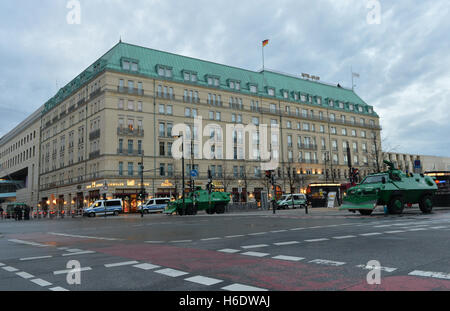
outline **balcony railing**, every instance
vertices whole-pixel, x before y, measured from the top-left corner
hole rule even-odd
[[[144,155],[144,150],[137,150],[133,149],[133,150],[126,149],[122,149],[118,148],[117,150],[117,154],[119,155],[132,156],[140,156]]]
[[[120,127],[118,127],[117,131],[117,135],[122,136],[126,136],[143,137],[144,135],[144,130],[142,129],[135,129]]]
[[[97,89],[91,93],[90,94],[90,99],[93,99],[94,98],[101,93],[101,88],[99,88]]]
[[[300,149],[309,150],[317,150],[318,148],[318,146],[313,144],[298,144],[298,146]]]
[[[122,87],[118,86],[118,92],[121,93],[125,93],[135,95],[143,96],[144,94],[144,90],[142,89],[136,88]]]
[[[89,155],[89,159],[92,159],[100,157],[100,151],[98,150],[99,151],[91,152]]]
[[[101,131],[102,130],[98,129],[94,131],[89,134],[89,140],[99,139],[98,138],[100,137]]]

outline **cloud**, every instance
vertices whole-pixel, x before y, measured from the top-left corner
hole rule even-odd
[[[333,1],[329,0],[311,1],[289,0],[273,1],[263,0],[195,1],[155,0],[81,0],[81,25],[69,25],[66,21],[67,12],[66,1],[47,0],[24,2],[4,0],[0,3],[0,37],[0,64],[2,71],[0,78],[0,109],[9,112],[0,114],[0,136],[6,133],[56,93],[57,85],[61,87],[82,71],[113,46],[121,38],[126,42],[253,70],[262,68],[261,51],[261,40],[270,39],[270,44],[265,50],[265,67],[298,75],[305,72],[320,76],[323,81],[351,87],[351,68],[362,76],[355,81],[357,94],[376,109],[380,116],[384,130],[382,136],[398,147],[397,152],[412,153],[426,153],[443,156],[450,156],[449,120],[450,116],[450,59],[448,34],[450,30],[449,7],[446,0],[437,0],[432,2],[399,0],[394,2],[381,1],[381,25],[369,25],[366,20],[369,11],[364,0]]]

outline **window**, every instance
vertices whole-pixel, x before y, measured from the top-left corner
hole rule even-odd
[[[134,72],[138,71],[138,64],[134,62],[132,62],[131,67],[131,71],[136,71]]]
[[[123,70],[130,70],[130,63],[127,61],[123,61],[122,66],[123,64]]]
[[[159,123],[159,137],[165,137],[165,124],[163,123]]]
[[[347,129],[346,128],[342,128],[342,135],[347,136]]]
[[[124,108],[124,100],[123,99],[119,99],[118,108],[119,109],[123,110]]]
[[[159,145],[159,152],[160,156],[165,156],[165,144],[164,142],[160,142]]]
[[[275,94],[275,89],[273,88],[268,88],[268,95],[270,96],[274,96]]]
[[[253,93],[257,93],[257,87],[254,85],[250,85],[250,92]]]
[[[276,108],[276,104],[270,104],[270,112],[272,113],[276,113],[277,109]]]
[[[128,152],[129,154],[133,153],[133,140],[128,140]]]
[[[192,117],[195,118],[198,116],[198,110],[195,108],[193,108],[192,111]]]
[[[287,121],[287,128],[290,129],[292,128],[292,122],[291,121]]]
[[[331,127],[331,134],[337,134],[337,130],[336,127]]]
[[[135,109],[134,105],[134,101],[128,101],[128,110],[130,110],[134,111]]]
[[[119,162],[119,176],[123,176],[123,162]]]
[[[323,133],[325,132],[325,129],[324,125],[320,125],[320,132]]]
[[[167,126],[167,135],[168,137],[172,137],[172,131],[173,125],[172,123],[168,123]]]
[[[361,131],[361,136],[362,138],[366,138],[366,131]]]
[[[132,171],[134,170],[133,167],[134,166],[133,162],[128,162],[128,176],[133,176],[134,172]]]
[[[221,112],[216,112],[216,121],[221,121]]]
[[[253,124],[258,126],[259,124],[259,118],[257,117],[252,117],[252,122]]]
[[[164,114],[165,112],[165,105],[161,104],[159,106],[159,112],[160,114]]]
[[[142,112],[143,109],[142,102],[138,102],[137,104],[137,108],[138,112]]]
[[[185,117],[190,117],[191,116],[191,112],[190,108],[185,108]]]
[[[352,136],[355,137],[357,136],[356,131],[357,130],[352,130]]]

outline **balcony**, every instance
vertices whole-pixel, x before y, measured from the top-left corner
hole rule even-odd
[[[77,107],[79,107],[83,106],[86,102],[84,98],[83,98],[77,102]]]
[[[92,152],[89,154],[89,158],[90,160],[93,159],[100,157],[100,151],[98,150],[99,151]]]
[[[312,150],[314,151],[318,149],[318,146],[313,144],[298,144],[298,147],[301,149],[308,150]]]
[[[118,155],[131,156],[140,156],[144,155],[144,151],[142,150],[138,150],[132,149],[134,150],[124,149],[119,149],[121,148],[117,149],[117,153]]]
[[[118,127],[117,131],[117,135],[122,136],[141,137],[145,136],[144,135],[144,130],[142,129],[134,129],[130,128]]]
[[[74,104],[72,107],[71,105],[68,109],[68,113],[70,113],[76,110],[76,106]]]
[[[310,164],[317,164],[320,162],[316,159],[299,159],[299,163]]]
[[[89,99],[90,97],[90,101],[91,100],[97,96],[102,92],[101,89],[102,88],[99,88],[97,89],[91,93],[90,94]]]
[[[98,129],[94,131],[89,134],[89,140],[94,140],[100,138],[101,131],[102,130]]]
[[[133,95],[143,96],[144,95],[144,91],[145,90],[136,88],[122,87],[118,86],[118,92],[121,93],[125,93]]]

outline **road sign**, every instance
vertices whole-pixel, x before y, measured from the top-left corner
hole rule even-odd
[[[191,170],[190,175],[192,178],[197,178],[199,174],[198,171],[199,170]]]

